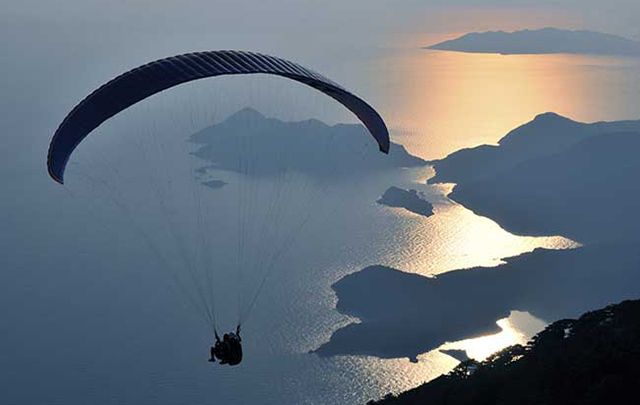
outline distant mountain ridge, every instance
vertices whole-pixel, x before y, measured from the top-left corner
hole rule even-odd
[[[640,56],[640,42],[612,34],[583,30],[569,30],[553,28],[544,28],[535,30],[523,30],[511,32],[495,31],[469,33],[457,38],[425,47],[427,49],[455,51],[473,53],[526,54],[555,54],[559,53],[580,54],[613,55]]]

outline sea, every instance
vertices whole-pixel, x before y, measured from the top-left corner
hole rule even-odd
[[[343,277],[377,263],[430,278],[455,269],[500,265],[503,259],[539,248],[568,249],[579,244],[557,234],[543,237],[516,236],[502,229],[500,225],[447,198],[454,184],[427,185],[425,181],[435,173],[430,166],[377,173],[350,181],[335,180],[321,200],[329,209],[309,221],[269,277],[243,326],[244,360],[239,367],[222,367],[206,362],[213,333],[183,292],[173,286],[162,261],[144,241],[150,235],[162,253],[172,255],[170,235],[158,230],[148,207],[158,203],[132,197],[121,207],[98,189],[101,183],[82,184],[83,169],[114,165],[138,150],[121,140],[133,138],[137,148],[160,128],[185,144],[178,159],[192,160],[186,138],[197,130],[221,121],[245,105],[282,120],[318,119],[331,124],[357,121],[331,100],[303,86],[289,84],[284,80],[259,77],[244,81],[233,79],[190,84],[149,102],[105,126],[86,147],[80,148],[67,185],[60,187],[48,179],[44,168],[47,133],[30,144],[19,143],[28,157],[17,156],[11,172],[5,158],[5,183],[0,201],[2,225],[0,292],[0,370],[0,402],[10,404],[44,403],[55,404],[357,404],[409,389],[451,370],[459,362],[436,349],[420,355],[416,364],[406,358],[384,359],[373,356],[320,357],[313,352],[337,330],[359,319],[336,311],[337,298],[331,286]],[[634,119],[640,115],[640,59],[574,55],[495,55],[433,51],[415,47],[383,48],[364,55],[346,58],[341,68],[324,66],[329,76],[369,100],[385,118],[394,142],[404,145],[410,153],[428,160],[442,158],[458,149],[497,143],[508,131],[549,110],[579,121]],[[211,260],[219,310],[217,322],[222,330],[235,328],[235,313],[224,309],[233,307],[233,263],[236,217],[216,212],[204,226],[207,244],[200,247]],[[445,344],[442,348],[460,348],[479,360],[510,344],[523,343],[548,322],[514,310],[508,318],[496,319],[501,333]],[[434,206],[434,216],[425,217],[375,203],[388,186],[418,189]],[[59,117],[47,110],[44,102],[34,101],[36,128],[54,130]],[[218,190],[203,190],[205,205],[210,194],[222,199],[237,197],[232,184]],[[250,290],[260,284],[262,273],[243,273]],[[181,214],[171,210],[183,200],[174,194],[168,216],[179,219]],[[309,182],[292,178],[290,188],[306,187]],[[121,138],[111,145],[109,134]],[[136,192],[121,186],[119,193]],[[6,119],[5,130],[15,121]]]

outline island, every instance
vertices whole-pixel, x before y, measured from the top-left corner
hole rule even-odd
[[[406,190],[393,186],[386,190],[377,203],[391,207],[396,207],[403,208],[411,212],[428,217],[433,215],[433,206],[431,203],[424,199],[424,194],[414,189]]]
[[[442,42],[426,47],[426,49],[455,51],[473,53],[524,54],[555,54],[560,53],[579,54],[635,56],[640,56],[640,42],[615,35],[592,31],[582,30],[571,30],[552,28],[545,28],[533,30],[521,30],[512,32],[498,31],[479,32],[469,33],[457,38]]]
[[[361,124],[345,124],[329,125],[314,119],[295,122],[287,122],[273,118],[269,118],[252,108],[244,108],[221,122],[197,132],[190,137],[190,142],[199,146],[192,154],[210,164],[202,170],[207,171],[214,170],[232,172],[253,176],[267,176],[289,171],[295,171],[309,175],[324,177],[341,177],[364,174],[379,170],[424,166],[427,162],[408,153],[402,145],[392,143],[388,155],[379,152],[376,142]]]
[[[579,319],[566,319],[555,322],[538,334],[525,346],[517,345],[509,347],[480,362],[472,360],[463,361],[451,372],[397,396],[390,394],[380,401],[370,401],[369,405],[445,404],[450,405],[495,404],[547,404],[552,405],[583,404],[626,403],[637,397],[638,368],[640,357],[640,300],[630,300],[582,315]]]
[[[203,181],[202,184],[210,188],[214,189],[218,189],[223,187],[228,184],[227,182],[220,180],[216,180],[215,179],[211,180]]]
[[[537,249],[519,256],[505,259],[505,264],[495,267],[479,267],[451,271],[434,277],[426,277],[379,265],[370,266],[342,278],[332,285],[338,299],[336,309],[343,314],[355,317],[359,320],[335,331],[328,341],[314,351],[320,356],[351,355],[366,355],[384,358],[407,358],[416,362],[418,355],[438,348],[444,343],[496,333],[501,330],[495,321],[509,316],[511,311],[527,311],[537,318],[550,322],[567,317],[573,317],[623,299],[632,299],[640,297],[640,254],[635,247],[637,242],[631,241],[612,244],[600,244],[567,250]]]

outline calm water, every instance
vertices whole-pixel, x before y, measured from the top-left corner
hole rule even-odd
[[[305,228],[297,246],[270,279],[245,329],[246,360],[239,368],[213,368],[205,360],[210,331],[167,285],[139,238],[108,203],[89,206],[71,184],[67,190],[52,186],[37,168],[22,174],[25,181],[10,183],[5,191],[21,198],[0,200],[2,211],[15,213],[2,219],[17,232],[4,238],[6,268],[13,270],[0,278],[8,288],[0,299],[12,328],[1,325],[0,346],[22,348],[14,353],[1,352],[4,375],[0,384],[10,403],[307,403],[312,404],[361,403],[389,392],[406,390],[451,369],[458,362],[436,351],[421,355],[416,365],[405,359],[383,360],[371,357],[343,357],[324,359],[307,353],[329,339],[333,331],[356,320],[336,313],[331,283],[370,264],[384,264],[409,272],[431,275],[465,267],[498,265],[503,258],[541,247],[566,248],[574,245],[562,237],[518,237],[446,198],[450,185],[428,187],[423,183],[432,173],[429,169],[395,172],[360,181],[359,186],[332,184],[340,209]],[[381,57],[346,63],[354,68],[341,73],[343,83],[349,84],[357,67],[367,73],[352,82],[383,112],[396,140],[406,144],[412,152],[426,158],[441,157],[461,147],[495,142],[509,130],[543,111],[554,111],[581,120],[635,118],[640,99],[639,60],[572,56],[519,56],[473,55],[405,49],[392,50]],[[289,91],[276,82],[253,94],[252,106],[287,119],[314,115],[330,122],[351,118],[321,98],[306,97],[302,87]],[[523,341],[544,324],[525,313],[516,313],[499,323],[504,332],[494,336],[447,344],[446,348],[461,347],[479,359],[509,344]],[[390,185],[422,189],[435,205],[436,215],[426,218],[377,205],[374,201]],[[247,100],[240,99],[203,114],[195,87],[186,87],[184,110],[197,112],[194,127],[223,116]],[[296,110],[283,112],[264,100],[274,91],[281,98],[304,100]],[[109,149],[100,140],[83,151],[82,165]],[[210,237],[215,246],[225,246],[225,234],[214,233]],[[127,125],[126,118],[104,132]],[[56,211],[51,213],[50,200],[57,203]],[[225,261],[223,248],[216,260]],[[160,98],[155,107],[168,101]]]
[[[539,247],[560,248],[572,246],[572,242],[559,237],[527,238],[512,236],[487,219],[480,218],[444,197],[448,188],[423,186],[430,169],[391,172],[342,184],[332,183],[315,204],[307,205],[306,198],[316,192],[294,193],[310,185],[305,179],[293,180],[286,209],[295,222],[303,217],[296,207],[318,211],[296,237],[297,243],[287,256],[279,261],[244,328],[246,360],[240,367],[231,369],[212,367],[204,361],[210,332],[179,291],[167,290],[168,277],[140,238],[148,237],[170,257],[178,257],[175,241],[161,222],[162,211],[154,212],[158,204],[145,198],[153,193],[128,168],[126,151],[117,159],[132,186],[112,184],[145,231],[136,232],[119,213],[119,208],[105,201],[77,177],[82,172],[94,173],[103,160],[90,151],[97,143],[78,154],[79,164],[68,172],[68,189],[75,195],[68,201],[94,218],[98,223],[85,231],[91,235],[93,228],[107,236],[119,234],[118,258],[109,257],[89,241],[83,244],[88,256],[104,258],[91,271],[104,274],[105,281],[118,291],[118,307],[127,313],[110,320],[108,329],[127,328],[110,337],[124,358],[114,365],[112,357],[89,365],[109,375],[116,370],[126,380],[143,377],[149,386],[128,387],[129,394],[114,394],[114,402],[129,398],[145,402],[152,393],[168,403],[174,391],[196,403],[206,403],[212,396],[225,402],[359,403],[391,391],[405,390],[449,370],[457,362],[436,351],[421,355],[416,365],[406,359],[384,360],[368,357],[323,358],[307,353],[329,339],[331,332],[355,320],[335,312],[336,297],[329,286],[344,276],[372,264],[384,264],[408,271],[428,275],[476,265],[497,265],[500,259]],[[260,282],[260,265],[249,259],[240,277],[234,262],[237,250],[235,232],[238,225],[233,207],[238,202],[237,176],[221,174],[230,184],[221,190],[205,191],[202,198],[217,209],[205,213],[205,228],[215,230],[206,237],[212,254],[215,299],[219,326],[229,328],[235,326],[238,288],[244,301]],[[380,206],[374,202],[390,184],[423,189],[436,205],[436,215],[428,218]],[[525,315],[501,322],[504,332],[493,337],[449,344],[445,348],[467,348],[470,354],[481,358],[502,347],[525,339],[533,321]],[[198,256],[191,237],[199,235],[195,224],[189,224],[194,201],[189,198],[189,188],[172,187],[172,194],[182,196],[168,201],[170,215],[178,225],[173,230],[188,242],[188,256]],[[100,313],[113,307],[108,290],[101,283],[86,304]],[[281,244],[259,234],[260,221],[248,222],[249,234],[256,236],[257,245],[277,250]],[[147,340],[163,351],[170,344],[171,368],[155,359],[159,354],[145,347]],[[97,376],[78,376],[85,386],[100,387],[103,383]],[[144,369],[120,367],[132,360]],[[135,343],[127,342],[132,326],[136,333]],[[119,283],[128,283],[124,298]],[[178,277],[186,272],[177,262]],[[104,337],[90,336],[89,341],[102,341]],[[144,166],[156,167],[153,157]],[[85,331],[74,339],[88,339]],[[92,323],[81,315],[81,324]],[[198,274],[198,282],[207,278]],[[141,173],[142,181],[149,173]],[[194,288],[186,288],[194,296]]]
[[[640,83],[637,79],[640,68],[640,59],[573,55],[518,55],[472,54],[411,49],[393,53],[376,64],[372,75],[378,78],[375,84],[384,90],[379,104],[397,137],[415,153],[428,158],[439,158],[461,148],[494,143],[512,129],[530,120],[537,114],[552,111],[576,120],[588,122],[604,120],[637,119],[640,115],[637,102],[640,97]]]

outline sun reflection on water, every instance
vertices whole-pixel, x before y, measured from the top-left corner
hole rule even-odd
[[[511,130],[531,120],[538,114],[551,111],[582,121],[625,119],[635,117],[640,84],[636,79],[640,58],[632,59],[571,55],[518,55],[470,54],[421,50],[416,48],[392,52],[370,69],[384,94],[377,105],[389,126],[394,141],[404,144],[410,152],[426,159],[440,158],[457,150],[483,144],[494,144]],[[377,246],[375,258],[368,254],[363,262],[387,265],[405,271],[427,276],[479,266],[498,266],[506,258],[520,255],[538,248],[567,249],[578,247],[577,243],[561,236],[530,237],[513,235],[488,218],[482,217],[447,197],[453,184],[426,185],[425,180],[433,175],[433,169],[413,171],[406,179],[389,185],[421,191],[434,206],[435,215],[426,217],[398,208],[378,207],[380,216],[384,221],[385,235]],[[509,317],[495,321],[501,332],[447,343],[418,357],[418,363],[412,363],[407,359],[381,359],[373,357],[345,356],[339,360],[344,369],[357,370],[358,378],[347,376],[355,391],[386,393],[405,391],[451,370],[459,361],[439,351],[447,349],[464,350],[470,358],[481,360],[510,345],[523,344],[545,327],[545,322],[526,312],[512,311]],[[356,264],[348,272],[358,271],[361,267]],[[324,335],[319,344],[330,338]]]
[[[446,197],[453,186],[449,184],[428,186],[424,184],[424,177],[434,174],[431,169],[417,171],[410,182],[400,185],[406,188],[416,188],[425,193],[425,197],[434,205],[435,214],[429,217],[413,214],[401,209],[396,209],[393,214],[398,216],[399,228],[394,237],[398,240],[391,244],[393,250],[389,252],[387,264],[405,271],[425,275],[434,275],[453,270],[464,269],[479,266],[492,267],[504,263],[503,259],[532,251],[537,248],[556,249],[567,249],[579,247],[578,243],[561,236],[551,236],[533,237],[513,235],[488,218],[476,215],[470,210]]]
[[[510,130],[532,119],[540,113],[551,111],[582,121],[625,119],[636,116],[635,103],[640,86],[635,77],[640,65],[640,58],[622,58],[560,54],[552,55],[520,55],[474,54],[416,49],[394,52],[379,63],[379,77],[384,78],[381,86],[384,90],[382,112],[391,128],[392,135],[412,152],[426,158],[439,158],[457,150],[483,144],[494,144]]]
[[[431,167],[408,172],[404,182],[394,184],[405,189],[414,188],[424,193],[426,199],[434,205],[434,215],[427,217],[411,213],[405,210],[386,207],[380,209],[395,219],[388,224],[394,224],[387,235],[393,239],[380,253],[387,260],[383,264],[406,271],[428,276],[479,266],[491,267],[501,264],[505,258],[519,255],[537,248],[556,249],[568,249],[578,247],[578,243],[560,236],[532,237],[513,235],[488,218],[478,216],[470,210],[447,197],[452,188],[453,184],[426,185],[426,180],[434,174]],[[355,362],[351,365],[359,369],[366,381],[365,385],[374,386],[380,392],[401,392],[448,372],[459,362],[455,359],[439,350],[448,349],[464,350],[470,358],[481,360],[508,346],[515,344],[525,344],[531,337],[544,328],[545,322],[534,317],[526,312],[512,311],[509,317],[496,321],[501,330],[499,333],[447,343],[436,349],[419,355],[417,364],[405,359],[379,359],[372,357],[346,356],[343,361]]]
[[[479,361],[484,360],[492,354],[509,346],[517,344],[525,345],[536,333],[541,331],[546,325],[546,323],[526,312],[512,311],[509,317],[501,319],[496,322],[501,329],[499,333],[464,340],[443,345],[440,349],[456,349],[466,351],[468,357],[472,358]]]

